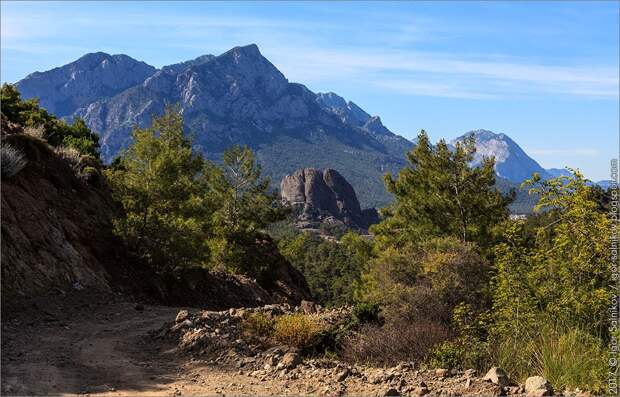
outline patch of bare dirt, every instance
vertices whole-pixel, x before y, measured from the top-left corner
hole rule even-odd
[[[21,310],[3,314],[2,333],[2,395],[98,395],[113,396],[146,395],[382,395],[397,392],[407,395],[429,395],[504,394],[502,389],[471,374],[427,371],[419,371],[407,365],[386,369],[351,366],[328,360],[306,359],[284,369],[277,365],[285,353],[276,350],[259,352],[241,364],[238,360],[216,359],[187,353],[174,338],[155,336],[162,333],[162,324],[174,324],[179,308],[173,307],[141,305],[125,300],[121,296],[93,297],[78,294],[43,298],[24,304]],[[210,312],[221,321],[236,315],[234,311]],[[209,338],[209,343],[218,344],[218,338]]]

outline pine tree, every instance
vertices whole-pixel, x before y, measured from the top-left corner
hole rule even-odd
[[[488,247],[492,240],[492,229],[508,216],[508,205],[514,197],[504,197],[495,187],[494,158],[483,158],[482,163],[476,167],[470,166],[476,149],[473,135],[451,149],[442,139],[436,146],[431,145],[427,134],[422,130],[414,147],[407,155],[410,164],[399,172],[397,179],[388,174],[385,178],[387,190],[395,196],[393,205],[383,210],[385,220],[372,229],[381,245],[399,246],[405,243],[425,240],[434,237],[443,237],[452,236],[464,242],[476,242],[483,247]]]
[[[224,152],[222,169],[211,172],[209,179],[209,185],[218,204],[218,208],[214,215],[214,237],[210,241],[215,263],[227,269],[255,277],[261,281],[266,281],[277,265],[274,254],[277,249],[269,237],[263,230],[268,224],[284,219],[285,211],[278,205],[276,193],[269,192],[269,179],[261,177],[261,168],[256,162],[251,149],[236,145]]]
[[[208,177],[214,167],[197,154],[192,153],[191,142],[183,135],[183,119],[175,108],[168,107],[162,116],[153,118],[151,127],[133,130],[133,142],[106,173],[115,198],[122,203],[126,216],[116,222],[117,232],[122,235],[137,252],[161,272],[184,266],[206,266],[209,262],[209,252],[207,240],[211,235],[211,225],[212,215],[216,208],[213,192],[209,190]]]

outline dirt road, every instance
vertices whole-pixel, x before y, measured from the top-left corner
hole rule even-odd
[[[405,395],[422,395],[413,388],[427,385],[431,395],[503,395],[502,387],[463,374],[452,376],[432,370],[426,371],[415,371],[402,368],[384,369],[362,368],[364,375],[339,376],[341,369],[305,363],[283,377],[270,370],[258,371],[206,357],[200,360],[178,350],[178,342],[171,338],[155,338],[166,322],[170,328],[180,308],[161,306],[137,305],[120,296],[92,297],[77,294],[68,296],[42,297],[2,312],[2,378],[1,387],[2,395],[88,395],[111,396],[232,395],[341,395],[374,396],[393,395],[394,387],[406,391]],[[261,369],[266,358],[262,356],[258,361]]]
[[[180,308],[146,305],[143,310],[136,310],[136,305],[128,302],[86,303],[74,300],[57,306],[43,300],[30,306],[11,318],[3,316],[2,333],[2,395],[107,395],[111,396],[144,395],[299,395],[335,393],[316,382],[260,380],[241,373],[235,368],[225,368],[192,359],[178,352],[175,344],[148,336],[150,332],[159,330],[163,323],[174,319]]]

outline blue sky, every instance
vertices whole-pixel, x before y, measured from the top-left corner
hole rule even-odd
[[[379,115],[390,129],[412,139],[423,127],[433,139],[450,139],[478,127],[508,134],[544,167],[577,166],[592,180],[608,179],[610,158],[618,156],[619,107],[619,19],[618,2],[405,2],[188,2],[102,2],[1,2],[1,81],[14,82],[35,71],[42,71],[71,62],[87,52],[124,53],[158,67],[209,53],[219,54],[234,46],[254,43],[292,81],[303,83],[314,91],[332,91],[353,101],[373,115]]]

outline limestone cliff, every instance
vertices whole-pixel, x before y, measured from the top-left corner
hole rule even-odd
[[[325,221],[329,222],[338,221],[349,227],[366,230],[372,224],[378,222],[378,215],[374,209],[362,210],[354,189],[340,173],[332,169],[319,170],[312,168],[306,168],[286,176],[282,179],[280,189],[283,202],[293,208],[300,221]]]

